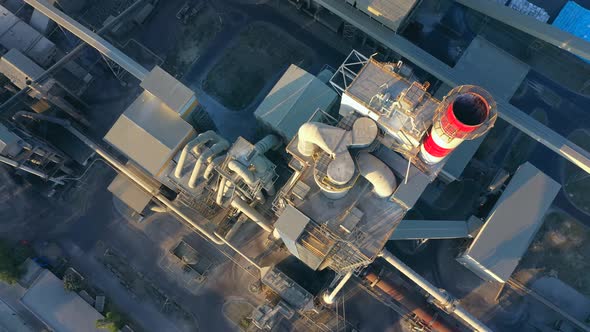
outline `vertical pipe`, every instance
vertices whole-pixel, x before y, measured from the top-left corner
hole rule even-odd
[[[452,298],[449,294],[433,285],[417,273],[410,268],[387,250],[383,250],[379,255],[381,257],[415,283],[431,295],[436,300],[438,304],[448,312],[453,313],[460,318],[476,331],[485,332],[492,331],[489,328],[468,312],[458,304],[456,300]]]
[[[214,131],[210,130],[200,134],[185,145],[182,150],[174,174],[176,178],[180,178],[182,175],[182,171],[184,167],[188,153],[191,149],[202,145],[210,141],[218,138],[217,134]]]
[[[332,291],[328,293],[328,292],[324,294],[322,298],[325,303],[327,304],[331,304],[333,303],[335,298],[339,292],[344,286],[351,277],[353,273],[354,272],[350,271],[348,273],[343,276],[343,277]]]
[[[218,142],[216,143],[208,149],[203,152],[198,158],[196,162],[188,182],[188,186],[195,189],[197,180],[199,176],[203,165],[207,162],[211,162],[214,157],[229,147],[229,143],[223,138],[219,138]]]

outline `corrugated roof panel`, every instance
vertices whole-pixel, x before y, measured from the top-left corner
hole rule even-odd
[[[274,227],[281,233],[281,235],[293,240],[296,241],[302,233],[305,228],[310,220],[307,216],[300,211],[294,207],[290,205],[286,205],[284,210],[279,217]]]
[[[581,38],[590,43],[590,10],[587,9],[579,5],[574,1],[568,1],[566,5],[562,9],[552,24],[554,26],[573,35]],[[579,57],[583,60],[590,63],[590,60]]]
[[[147,193],[139,187],[134,183],[129,180],[125,175],[118,174],[108,187],[108,190],[112,193],[122,201],[128,206],[138,213],[142,213],[145,208],[151,200],[151,195]]]
[[[55,44],[43,36],[25,22],[21,20],[3,6],[0,6],[0,44],[8,49],[15,48],[26,54],[41,65],[48,65],[55,54],[56,50]]]
[[[528,162],[520,166],[500,198],[495,205],[480,232],[467,250],[458,260],[466,265],[471,269],[477,269],[477,274],[487,274],[488,279],[504,282],[509,279],[538,230],[542,224],[544,215],[562,186]]]
[[[175,112],[181,112],[185,109],[187,104],[193,103],[195,96],[194,92],[175,78],[161,68],[157,66],[144,78],[140,85],[145,89],[158,98]]]
[[[493,91],[494,98],[499,100],[500,98],[510,99],[514,94],[530,70],[529,66],[480,36],[476,36],[463,54],[454,68],[459,74],[471,79],[470,84],[478,85]]]

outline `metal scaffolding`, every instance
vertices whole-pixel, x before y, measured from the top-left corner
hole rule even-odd
[[[472,81],[470,77],[462,74],[445,64],[403,37],[372,20],[368,16],[339,0],[314,0],[319,4],[353,25],[380,43],[393,50],[419,67],[430,73],[451,87],[468,84]],[[528,115],[512,105],[498,93],[494,87],[484,86],[496,99],[499,116],[511,125],[515,127],[584,170],[590,174],[590,153],[549,128],[543,125]]]
[[[114,62],[141,81],[147,76],[148,72],[145,68],[119,50],[106,40],[79,23],[44,0],[26,0],[24,1],[45,15],[49,18],[75,35],[83,41],[94,48],[103,55]]]

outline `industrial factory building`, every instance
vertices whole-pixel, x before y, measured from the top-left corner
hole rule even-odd
[[[485,165],[503,159],[501,145],[512,137],[493,136],[494,151],[483,157],[473,157],[501,118],[528,139],[538,141],[588,171],[588,153],[509,103],[533,69],[481,35],[476,34],[450,67],[401,36],[424,0],[289,0],[320,22],[327,12],[342,23],[342,29],[332,29],[344,36],[345,23],[399,54],[382,56],[346,47],[338,65],[280,64],[241,112],[234,112],[203,86],[210,77],[194,68],[180,75],[169,63],[145,68],[103,29],[91,29],[67,14],[45,0],[23,0],[34,9],[35,21],[46,18],[91,47],[96,62],[103,60],[118,80],[122,71],[131,74],[117,89],[125,103],[99,135],[95,132],[82,89],[73,91],[50,73],[64,64],[53,59],[56,45],[10,11],[0,7],[0,43],[7,48],[0,59],[0,70],[11,95],[3,106],[20,103],[0,126],[0,161],[52,189],[47,196],[57,196],[86,182],[99,159],[116,172],[102,184],[118,219],[108,225],[109,231],[142,232],[159,248],[145,251],[145,261],[155,261],[156,271],[149,278],[122,253],[125,272],[117,271],[112,260],[114,250],[103,243],[91,249],[66,242],[66,250],[90,270],[100,262],[120,280],[111,290],[123,285],[134,297],[149,293],[160,300],[158,313],[177,310],[173,319],[191,317],[178,303],[192,295],[224,297],[232,291],[241,294],[222,301],[223,307],[241,297],[249,314],[237,320],[223,310],[224,319],[259,330],[287,329],[279,324],[305,321],[315,327],[300,330],[357,331],[347,320],[345,303],[361,289],[404,317],[395,324],[421,331],[492,331],[488,317],[464,294],[455,298],[473,279],[487,287],[510,285],[562,186],[550,176],[552,170],[515,157],[514,167]],[[57,278],[47,271],[21,300],[55,331],[95,330],[87,323],[103,317],[56,287]],[[191,21],[209,9],[219,13],[219,30],[235,28],[223,21],[235,14],[186,1],[176,13],[180,32],[192,31]],[[198,114],[236,121],[245,130],[229,134],[221,130],[201,130]],[[456,287],[443,284],[439,266],[447,262],[463,270]],[[183,291],[169,296],[157,283],[164,272]],[[190,67],[209,67],[208,55],[197,55]],[[80,310],[79,316],[64,320],[62,310]],[[177,222],[160,232],[154,224],[170,222],[173,216]],[[75,155],[66,146],[80,144],[84,153]],[[120,13],[122,17],[141,4],[140,0]],[[439,240],[422,256],[419,251],[435,240]],[[227,287],[240,274],[239,287]],[[175,243],[160,258],[158,250]],[[128,274],[138,278],[133,282],[122,282]],[[135,281],[146,289],[133,293]],[[239,45],[256,49],[251,41]],[[164,262],[172,252],[174,264]],[[94,79],[90,74],[81,80],[88,83]],[[159,1],[150,1],[150,12]],[[61,135],[61,143],[49,138]],[[32,40],[14,38],[23,34]],[[127,221],[134,227],[119,227]]]

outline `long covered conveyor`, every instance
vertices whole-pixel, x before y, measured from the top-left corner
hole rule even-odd
[[[471,83],[475,79],[462,72],[450,67],[401,36],[372,20],[366,15],[341,1],[335,0],[316,0],[317,3],[354,25],[368,35],[401,55],[450,86],[457,86]],[[501,87],[481,84],[487,91],[494,95],[496,99],[499,116],[510,124],[589,173],[590,173],[590,153],[571,142],[551,129],[543,125],[509,103],[507,96],[500,92]]]

